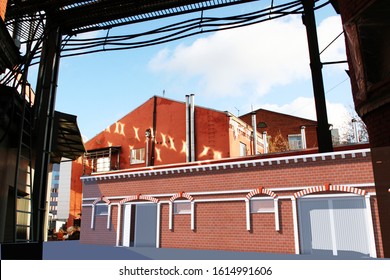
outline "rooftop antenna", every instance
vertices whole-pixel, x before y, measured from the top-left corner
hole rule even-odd
[[[237,111],[238,116],[237,114],[238,118],[239,117],[239,113],[240,111],[237,107],[234,107]]]
[[[165,97],[165,88],[163,91],[163,97]]]

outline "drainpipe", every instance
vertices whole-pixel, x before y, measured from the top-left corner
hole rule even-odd
[[[157,106],[157,98],[158,97],[154,96],[154,100],[153,117],[153,128],[151,134],[152,143],[151,148],[151,155],[150,166],[154,166],[155,147],[155,142],[156,128],[156,124]]]
[[[263,138],[264,154],[268,153],[268,148],[267,137],[267,133],[265,130],[262,134]]]
[[[146,141],[146,151],[145,155],[146,163],[146,167],[149,166],[149,145],[151,133],[151,131],[152,130],[148,129],[145,131]]]
[[[307,148],[306,137],[305,130],[305,126],[301,126],[301,137],[302,145],[302,149],[306,149]]]
[[[194,94],[191,94],[190,97],[190,122],[191,144],[191,160],[193,163],[196,159],[195,150],[195,112],[194,98]]]
[[[256,117],[256,113],[254,112],[252,112],[252,120],[253,136],[253,155],[257,155],[258,151],[257,150],[257,134]]]
[[[189,95],[186,95],[186,161],[189,162],[191,161],[190,154],[190,123],[189,118],[190,120],[189,103]]]

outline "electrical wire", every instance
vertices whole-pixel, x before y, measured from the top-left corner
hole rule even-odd
[[[61,57],[67,57],[88,54],[105,51],[113,51],[147,47],[165,43],[196,35],[213,32],[243,27],[278,18],[293,14],[302,14],[303,9],[300,1],[292,1],[283,4],[266,8],[258,11],[227,17],[220,18],[210,17],[204,17],[202,12],[200,18],[191,19],[168,25],[152,30],[136,34],[117,36],[109,36],[95,38],[79,39],[68,38],[62,46],[62,52]],[[142,37],[155,36],[154,38],[135,41]]]

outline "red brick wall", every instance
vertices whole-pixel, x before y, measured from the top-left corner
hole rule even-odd
[[[301,158],[296,164],[292,159],[288,164],[284,162],[253,166],[230,169],[229,165],[226,169],[187,172],[178,174],[149,175],[119,180],[100,180],[84,183],[84,198],[108,197],[133,195],[138,193],[145,194],[167,194],[167,197],[158,197],[162,201],[170,200],[168,196],[181,191],[188,192],[204,192],[228,190],[253,189],[263,186],[268,188],[322,185],[327,182],[335,184],[373,183],[371,158],[369,152],[365,157],[361,154],[347,155],[343,159],[339,154],[334,160],[328,156],[325,161],[318,157],[314,162],[310,157],[305,163]],[[293,228],[292,205],[290,199],[279,199],[280,231],[275,230],[275,217],[273,213],[251,214],[251,232],[246,230],[245,202],[241,201],[237,202],[197,202],[195,212],[195,230],[191,231],[191,215],[173,215],[173,230],[169,230],[169,209],[168,204],[161,204],[161,247],[176,248],[215,249],[246,251],[256,251],[282,253],[295,253]],[[90,207],[84,207],[83,218],[82,243],[99,243],[96,236],[90,228]],[[378,256],[381,256],[381,239],[377,215],[376,199],[372,199],[373,220],[378,250]],[[245,197],[245,193],[240,194],[210,195],[195,196],[195,199],[210,198]],[[107,242],[113,244],[114,232],[105,229],[106,224],[102,224],[103,232]],[[291,195],[296,191],[277,192],[278,195]],[[117,212],[113,210],[112,217],[116,224]],[[365,190],[373,192],[373,187]],[[111,202],[118,203],[119,199]],[[97,232],[98,223],[95,228]]]
[[[352,20],[357,16],[367,7],[377,0],[338,0],[339,10],[340,8],[340,13],[344,22],[346,22]]]
[[[285,223],[279,232],[275,231],[275,214],[271,213],[260,213],[251,215],[252,231],[246,231],[245,203],[241,202],[196,203],[196,216],[195,220],[196,228],[193,232],[190,226],[190,215],[174,215],[174,223],[173,230],[169,230],[168,225],[168,206],[164,205],[162,213],[161,234],[161,247],[170,248],[188,248],[210,250],[255,251],[279,253],[294,253],[294,245],[291,206],[291,201],[281,201],[279,209],[283,214],[282,219]]]
[[[103,216],[95,216],[94,226],[95,227],[91,228],[91,223],[92,207],[83,207],[83,215],[81,227],[80,239],[83,240],[89,239],[87,243],[94,244],[111,245],[115,245],[116,243],[117,216],[118,208],[117,206],[112,206],[111,225],[109,229],[107,229],[107,216],[101,215]]]
[[[275,137],[278,133],[280,131],[283,137],[288,141],[288,135],[301,133],[301,126],[306,126],[306,136],[307,148],[318,147],[316,129],[316,122],[314,121],[292,116],[274,112],[262,109],[256,111],[256,119],[257,123],[261,122],[265,122],[268,126],[265,128],[258,128],[258,131],[261,133],[266,130],[268,136]],[[239,117],[247,123],[251,125],[251,114],[247,114]]]
[[[372,164],[369,157],[363,157],[358,153],[354,159],[350,154],[344,160],[339,156],[334,160],[329,159],[325,161],[318,159],[314,161],[309,157],[305,163],[301,158],[296,164],[291,160],[288,164],[283,161],[278,164],[274,162],[270,165],[266,162],[264,166],[250,166],[243,168],[236,168],[232,169],[228,166],[226,170],[209,170],[197,172],[190,172],[157,176],[156,175],[136,177],[129,180],[125,179],[95,181],[85,183],[83,190],[84,197],[116,196],[121,195],[125,196],[140,193],[144,194],[175,193],[182,191],[188,192],[245,189],[258,188],[259,186],[272,187],[284,187],[309,185],[322,185],[327,182],[334,184],[348,184],[373,182]]]
[[[121,146],[120,161],[120,169],[145,167],[145,163],[139,164],[130,164],[130,148],[144,148],[146,139],[145,134],[146,129],[153,129],[154,98],[150,98],[149,100],[128,114],[88,141],[85,145],[86,150],[91,150],[109,147],[110,146]],[[156,166],[177,163],[186,163],[186,154],[183,150],[183,144],[186,140],[186,122],[185,103],[158,97],[156,97],[156,109],[155,156],[154,165]],[[214,158],[216,152],[224,158],[229,157],[229,119],[225,113],[200,107],[195,107],[195,118],[196,150],[197,160],[209,160]],[[80,178],[83,174],[83,167],[81,158],[72,164],[72,176],[70,204],[69,224],[72,224],[74,219],[80,211],[81,207],[82,185]],[[207,153],[202,153],[205,147],[209,148]]]

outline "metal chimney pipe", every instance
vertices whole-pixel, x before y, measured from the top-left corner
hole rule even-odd
[[[191,160],[192,162],[196,160],[196,156],[195,151],[196,148],[195,143],[195,111],[194,94],[191,94],[190,97],[190,129],[191,141],[190,139],[191,147]]]
[[[307,147],[306,139],[305,126],[301,126],[301,137],[302,145],[302,149],[306,149]]]
[[[268,153],[268,148],[267,137],[267,133],[265,130],[262,134],[263,138],[264,154]]]
[[[252,120],[253,136],[253,155],[257,155],[258,152],[257,147],[257,132],[256,117],[256,113],[254,112],[252,112]]]
[[[191,161],[190,154],[190,118],[189,99],[189,95],[184,96],[186,97],[186,161],[189,162]]]
[[[357,121],[354,117],[352,120],[353,131],[354,139],[354,143],[358,143],[359,142],[358,131],[357,125]]]

